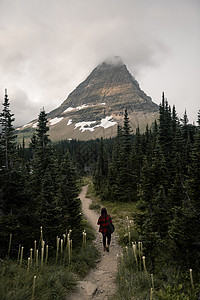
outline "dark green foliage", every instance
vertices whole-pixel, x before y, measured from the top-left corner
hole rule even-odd
[[[92,244],[88,245],[87,244],[83,250],[83,248],[76,254],[72,257],[73,271],[82,277],[86,275],[88,273],[89,269],[94,268],[96,264],[96,262],[100,255],[96,247]]]
[[[124,124],[122,128],[119,125],[117,134],[114,145],[112,159],[108,169],[108,173],[106,190],[104,192],[106,198],[112,201],[135,201],[137,198],[137,178],[135,169],[132,168],[133,164],[131,160],[132,142],[133,144],[127,109],[125,111],[124,120]]]
[[[3,106],[3,110],[0,116],[0,123],[2,126],[0,145],[1,149],[0,168],[0,179],[1,183],[0,196],[1,213],[0,224],[0,241],[1,255],[4,256],[7,254],[8,246],[5,242],[11,233],[13,233],[13,244],[17,244],[17,239],[21,234],[22,238],[22,242],[26,238],[27,228],[30,229],[31,222],[29,219],[31,212],[30,199],[27,188],[27,170],[23,166],[22,161],[17,154],[17,149],[15,145],[15,137],[12,122],[14,121],[13,114],[11,114],[9,107],[10,103],[6,92]]]
[[[195,153],[195,157],[199,157],[194,134],[196,130],[194,126],[188,125],[186,115],[184,119],[185,123],[181,126],[177,117],[174,106],[172,114],[164,95],[160,107],[160,117],[158,131],[153,133],[157,136],[154,144],[153,151],[147,152],[144,158],[139,189],[140,199],[138,206],[144,213],[136,215],[136,224],[144,244],[145,252],[148,256],[153,268],[162,256],[162,261],[166,260],[172,264],[184,270],[188,268],[193,268],[195,269],[200,260],[198,255],[199,247],[198,238],[199,240],[199,215],[194,206],[196,202],[192,202],[192,190],[195,191],[195,200],[198,199],[199,174],[198,167],[192,171],[193,162],[197,161],[191,153]],[[195,182],[196,188],[192,189],[192,182]],[[192,234],[190,231],[190,225],[192,228]],[[194,181],[191,179],[195,177]]]
[[[87,234],[87,244],[83,246],[80,242],[78,247],[74,248],[71,254],[70,266],[66,249],[66,242],[65,240],[62,256],[60,250],[55,264],[55,256],[50,257],[41,264],[41,257],[39,254],[39,261],[37,266],[34,258],[28,270],[27,265],[27,258],[23,259],[21,265],[19,260],[6,258],[0,261],[0,299],[10,300],[11,299],[19,300],[24,299],[33,299],[33,277],[36,276],[34,295],[34,299],[66,299],[68,293],[75,288],[77,279],[74,273],[78,274],[79,276],[83,276],[87,274],[91,268],[95,266],[100,254],[96,248],[91,242],[95,237],[94,231],[88,222],[83,218],[82,224]],[[15,220],[11,220],[8,222],[13,222],[13,229],[16,227]],[[11,245],[11,251],[15,249],[15,245]],[[45,235],[44,238],[46,240]]]
[[[68,291],[74,289],[76,282],[73,274],[69,271],[64,266],[54,265],[46,267],[40,272],[36,272],[35,270],[31,270],[28,274],[27,269],[25,269],[16,264],[10,262],[0,266],[1,274],[0,294],[0,298],[6,300],[11,300],[32,299],[33,282],[33,278],[36,274],[35,296],[34,299],[44,299],[48,300],[52,299],[65,299]]]
[[[79,238],[81,230],[80,225],[81,220],[80,209],[80,200],[77,198],[78,194],[78,190],[76,184],[76,174],[71,162],[70,157],[68,153],[59,160],[59,166],[58,164],[58,160],[47,133],[48,131],[46,113],[42,110],[39,116],[37,133],[33,138],[31,144],[33,156],[32,167],[32,173],[30,177],[31,181],[32,196],[32,200],[35,205],[34,209],[35,217],[34,223],[43,227],[44,229],[47,242],[54,243],[56,235],[61,235],[67,229],[72,229],[74,232],[74,237]]]
[[[124,119],[124,125],[123,123],[121,142],[118,161],[119,163],[119,168],[117,178],[118,194],[118,198],[115,200],[126,201],[131,201],[135,200],[134,197],[134,182],[135,184],[134,172],[131,168],[130,156],[132,144],[131,141],[131,132],[128,115],[127,110],[125,110]]]
[[[138,212],[134,214],[134,222],[140,238],[143,242],[144,250],[152,269],[157,269],[162,264],[168,263],[179,269],[184,271],[189,268],[193,268],[194,272],[197,272],[200,261],[199,253],[200,249],[199,237],[200,211],[200,148],[199,114],[198,117],[198,126],[189,124],[186,111],[182,120],[179,120],[174,105],[172,111],[163,93],[160,108],[160,112],[159,123],[155,122],[151,128],[146,127],[146,132],[141,135],[138,128],[134,139],[131,138],[127,112],[125,111],[124,126],[118,130],[113,149],[112,158],[108,166],[108,176],[101,180],[106,181],[106,188],[103,195],[107,200],[114,201],[137,201]]]
[[[0,124],[1,128],[0,141],[0,180],[2,185],[1,190],[1,207],[4,212],[11,212],[12,207],[13,197],[15,194],[15,189],[12,184],[13,180],[12,178],[15,177],[16,169],[15,171],[16,158],[16,154],[14,129],[12,124],[15,119],[13,117],[9,108],[10,104],[6,89],[5,96],[4,100],[2,113],[0,115]]]
[[[31,173],[29,177],[30,183],[29,182],[30,189],[29,193],[30,193],[33,205],[32,213],[34,216],[33,227],[33,231],[37,231],[40,226],[43,226],[48,245],[49,243],[55,242],[55,236],[60,234],[65,231],[62,211],[61,207],[57,204],[58,181],[58,169],[56,161],[51,142],[47,134],[48,131],[46,114],[44,110],[42,110],[39,115],[38,122],[38,127],[36,133],[33,137],[31,143],[33,158],[31,162]]]
[[[14,114],[11,114],[9,107],[10,106],[9,99],[7,93],[7,89],[5,92],[5,96],[4,100],[2,113],[0,115],[1,135],[0,143],[1,149],[1,167],[3,168],[4,172],[3,172],[8,178],[9,174],[9,173],[13,166],[14,155],[15,151],[15,140],[14,129],[12,124],[15,119],[13,118]]]
[[[58,197],[59,205],[62,209],[62,214],[64,218],[63,220],[65,223],[66,228],[72,229],[73,234],[73,240],[77,239],[79,242],[79,237],[82,232],[81,227],[81,219],[82,221],[81,212],[81,204],[80,199],[77,198],[79,193],[78,188],[76,182],[76,173],[74,168],[70,159],[69,153],[67,152],[64,157],[60,167],[59,178],[59,184]]]
[[[12,232],[12,242],[14,249],[10,254],[16,256],[20,242],[24,247],[25,256],[32,246],[35,239],[39,240],[40,234],[40,227],[42,226],[45,237],[45,242],[51,247],[55,244],[56,236],[60,236],[68,230],[73,229],[74,244],[79,242],[82,237],[80,206],[80,199],[78,199],[78,193],[76,173],[69,155],[59,157],[55,153],[55,151],[48,136],[47,118],[44,109],[40,112],[38,120],[38,128],[32,138],[30,147],[27,151],[24,144],[20,147],[16,148],[14,142],[14,138],[11,121],[11,115],[8,109],[8,99],[6,94],[5,99],[5,106],[7,109],[7,115],[3,112],[1,115],[2,128],[1,141],[1,147],[4,151],[1,152],[1,182],[3,182],[0,195],[2,214],[0,219],[1,257],[7,256],[8,244],[6,240]]]
[[[105,146],[102,137],[99,146],[98,154],[98,158],[94,175],[94,183],[97,193],[101,194],[102,198],[104,197],[104,192],[106,179],[108,174],[108,157],[107,150]]]
[[[68,150],[69,152],[76,170],[78,176],[85,176],[90,175],[95,173],[97,160],[98,160],[98,154],[100,149],[101,139],[97,139],[95,140],[84,141],[70,140],[72,141],[65,140],[58,142],[54,144],[53,145],[54,148],[58,157],[59,158],[61,158]],[[102,141],[104,150],[106,156],[106,160],[110,161],[112,153],[112,151],[114,140],[113,138],[109,138],[111,139],[106,139]]]
[[[134,216],[134,225],[138,235],[142,241],[147,261],[152,270],[160,270],[162,266],[170,266],[183,272],[192,268],[197,281],[199,276],[198,271],[200,263],[200,226],[200,110],[198,114],[197,126],[189,124],[186,112],[180,121],[174,106],[171,111],[163,93],[160,108],[159,123],[156,122],[142,134],[138,128],[135,136],[131,132],[127,111],[125,111],[123,127],[119,126],[116,138],[106,140],[100,139],[85,142],[77,141],[64,141],[54,144],[49,140],[46,113],[42,110],[38,119],[38,128],[31,141],[30,147],[26,149],[24,143],[16,148],[12,123],[14,119],[9,109],[8,97],[6,92],[3,111],[0,116],[2,131],[0,135],[0,172],[1,186],[0,191],[1,215],[0,222],[1,256],[7,256],[9,235],[13,234],[13,246],[10,256],[17,256],[18,241],[26,248],[25,253],[33,246],[33,239],[39,239],[40,233],[39,229],[42,225],[46,242],[53,244],[57,235],[62,235],[66,229],[72,229],[72,237],[77,245],[82,237],[82,225],[80,211],[80,201],[78,197],[77,176],[93,174],[93,180],[96,191],[104,200],[128,202],[134,201],[138,209]]]
[[[113,149],[112,158],[112,159],[109,166],[107,180],[107,184],[105,192],[105,197],[110,200],[112,201],[116,201],[118,198],[118,178],[120,163],[120,155],[122,139],[122,129],[119,125],[118,127],[117,136],[116,136]]]
[[[198,214],[200,214],[200,128],[195,135],[195,139],[191,152],[191,163],[189,166],[189,173],[188,186],[189,192],[191,199],[192,204],[194,207],[196,211],[197,209]]]

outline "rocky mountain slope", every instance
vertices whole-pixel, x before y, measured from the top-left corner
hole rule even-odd
[[[117,129],[117,124],[123,124],[123,111],[127,108],[131,126],[134,132],[139,125],[142,132],[147,124],[151,124],[158,116],[158,105],[153,102],[150,97],[145,94],[140,88],[138,83],[128,70],[126,66],[119,57],[115,57],[110,60],[108,60],[97,66],[91,73],[67,98],[59,107],[48,113],[49,128],[50,128],[49,134],[52,141],[56,141],[66,139],[71,139],[88,140],[102,137],[107,138],[115,136]],[[37,126],[37,120],[36,120],[18,129],[18,139],[21,140],[23,136],[28,140]]]

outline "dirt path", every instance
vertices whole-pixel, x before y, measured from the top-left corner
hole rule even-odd
[[[84,186],[79,196],[81,200],[82,204],[82,211],[85,216],[92,226],[96,232],[96,236],[95,245],[100,249],[101,253],[101,258],[95,269],[92,269],[88,275],[84,279],[84,280],[79,282],[77,287],[77,291],[67,296],[67,300],[74,300],[103,299],[108,299],[114,292],[116,287],[115,284],[115,280],[117,269],[117,254],[121,253],[121,249],[117,242],[117,237],[116,233],[112,234],[112,238],[109,253],[103,251],[102,238],[102,234],[98,232],[99,227],[97,224],[97,222],[99,215],[95,212],[89,209],[89,205],[91,204],[92,200],[85,197],[87,192],[88,186]]]

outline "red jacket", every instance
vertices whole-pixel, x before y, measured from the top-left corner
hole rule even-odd
[[[107,214],[108,215],[103,214],[105,215],[101,215],[98,220],[97,224],[100,225],[99,231],[102,232],[103,235],[106,235],[108,225],[110,224],[108,223],[112,223],[112,221],[111,216]]]

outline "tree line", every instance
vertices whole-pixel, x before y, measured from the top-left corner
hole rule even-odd
[[[163,93],[161,103],[159,107],[159,120],[154,122],[151,128],[146,127],[146,131],[142,134],[138,128],[134,137],[131,133],[131,129],[127,111],[125,111],[123,127],[118,127],[117,137],[115,137],[111,160],[106,154],[104,146],[103,139],[99,149],[99,153],[95,172],[93,178],[96,191],[102,198],[111,201],[132,201],[136,203],[137,212],[133,212],[134,224],[137,234],[136,239],[143,241],[145,254],[147,255],[152,269],[162,265],[170,265],[182,270],[192,268],[197,271],[200,266],[200,110],[198,114],[197,126],[189,124],[186,112],[185,113],[183,119],[179,119],[176,112],[175,106],[171,109]]]
[[[0,239],[1,257],[7,256],[9,235],[12,234],[12,246],[13,251],[12,255],[16,256],[19,242],[28,250],[33,247],[33,241],[40,238],[40,227],[42,227],[46,241],[49,245],[54,245],[56,240],[56,236],[61,235],[67,231],[72,230],[74,243],[81,239],[82,229],[82,222],[80,200],[78,197],[79,192],[77,184],[76,172],[68,152],[61,156],[57,155],[48,135],[47,116],[43,108],[39,114],[37,129],[31,140],[29,147],[26,151],[24,145],[20,146],[16,146],[16,137],[13,126],[14,118],[9,108],[10,104],[8,96],[6,91],[3,105],[3,109],[0,118],[1,131],[0,136],[0,180],[1,184],[0,191]]]
[[[86,175],[92,175],[95,189],[102,199],[114,202],[135,202],[137,210],[133,213],[134,225],[137,233],[134,239],[143,241],[145,253],[153,270],[161,265],[168,265],[185,270],[189,268],[198,271],[200,260],[200,110],[197,119],[197,125],[189,124],[186,111],[182,119],[178,118],[175,107],[171,108],[163,93],[161,103],[159,107],[159,120],[154,122],[151,127],[146,126],[146,131],[142,133],[137,129],[135,134],[132,133],[127,110],[125,110],[123,126],[118,126],[116,137],[111,139],[100,139],[88,141],[61,141],[57,143],[52,143],[48,135],[47,116],[44,110],[40,112],[38,120],[38,127],[27,148],[24,143],[16,146],[15,132],[12,125],[14,118],[9,109],[9,100],[6,92],[0,120],[2,131],[0,137],[0,180],[1,184],[0,193],[0,236],[2,243],[1,248],[5,256],[7,249],[5,245],[11,232],[16,240],[29,245],[39,233],[39,227],[44,226],[49,241],[55,242],[55,236],[62,232],[65,228],[70,229],[81,234],[80,200],[78,199],[77,178]]]

